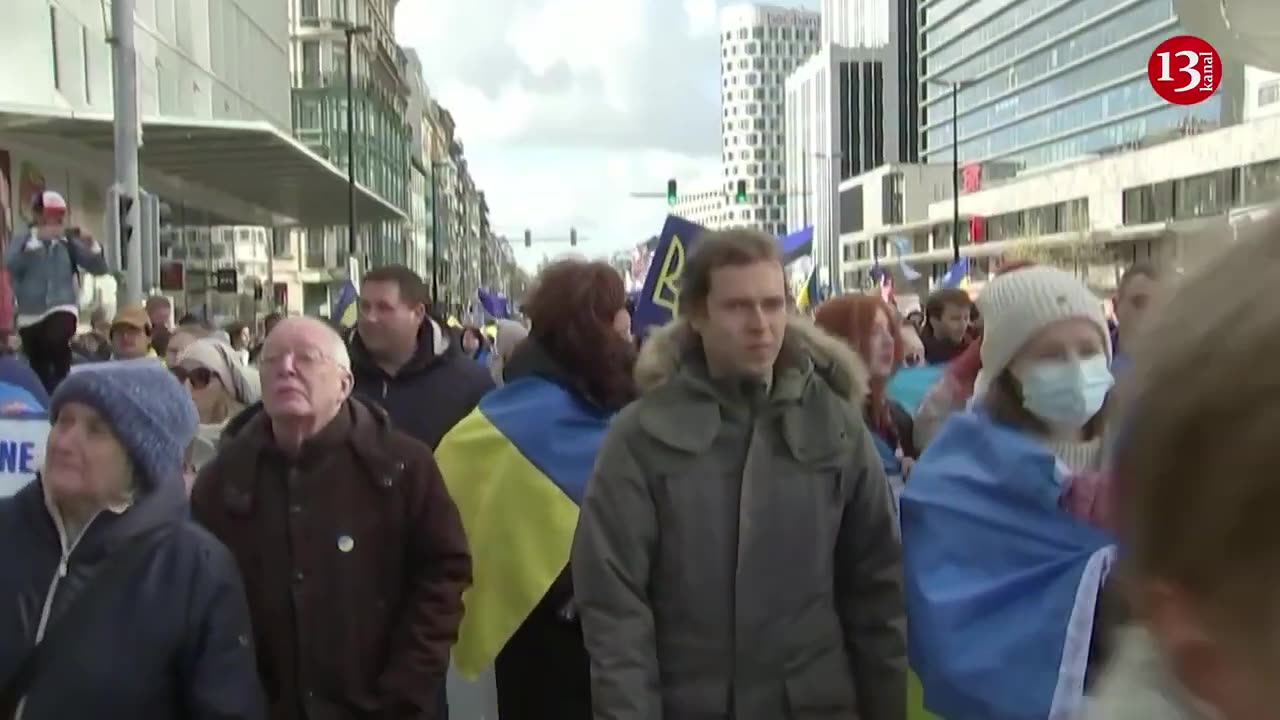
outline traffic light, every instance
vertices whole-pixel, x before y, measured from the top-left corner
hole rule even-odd
[[[531,230],[525,228],[524,235],[524,244],[526,248],[530,248],[532,244]]]
[[[667,200],[668,204],[674,206],[677,200],[677,182],[674,178],[667,181]]]
[[[135,201],[134,198],[121,194],[118,198],[118,234],[121,269],[127,269],[128,246],[133,232],[133,228],[129,216]]]
[[[738,179],[736,185],[736,190],[735,201],[738,203],[743,203],[747,202],[747,184],[746,180]]]
[[[576,247],[577,243],[577,235],[576,228],[571,228],[570,233],[570,241],[571,247]]]

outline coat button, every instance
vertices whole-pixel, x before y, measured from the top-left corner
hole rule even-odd
[[[383,487],[388,488],[392,487],[394,481],[392,477],[388,475],[389,476],[382,476],[381,483]]]
[[[297,571],[294,575],[294,583],[302,583],[305,579],[305,573],[301,571]]]
[[[302,506],[299,504],[292,504],[289,509],[291,514],[300,514],[302,511]]]

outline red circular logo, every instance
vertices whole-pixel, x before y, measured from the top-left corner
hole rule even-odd
[[[1182,35],[1169,38],[1159,44],[1150,57],[1147,71],[1149,80],[1154,90],[1162,99],[1177,105],[1193,105],[1208,99],[1218,88],[1221,82],[1222,64],[1219,54],[1211,44],[1197,36]]]

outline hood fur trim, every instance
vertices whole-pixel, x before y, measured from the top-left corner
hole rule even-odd
[[[807,318],[792,315],[788,319],[779,363],[811,361],[817,371],[838,394],[859,405],[864,402],[868,392],[869,374],[861,358],[847,344],[819,328]],[[643,345],[635,366],[634,372],[637,385],[642,394],[651,391],[671,378],[680,366],[685,351],[693,340],[694,333],[686,320],[677,319],[651,332]]]

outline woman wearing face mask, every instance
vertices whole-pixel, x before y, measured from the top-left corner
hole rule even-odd
[[[1099,593],[1114,555],[1114,542],[1107,530],[1095,473],[1101,462],[1106,399],[1113,382],[1108,370],[1111,348],[1101,304],[1078,279],[1052,267],[1030,267],[996,277],[977,300],[986,323],[972,409],[952,416],[917,464],[900,500],[911,663],[922,683],[926,708],[941,717],[1019,720],[1076,716],[1098,657],[1094,637]]]
[[[825,302],[816,309],[815,322],[820,328],[843,340],[856,351],[867,367],[870,381],[864,413],[888,477],[896,493],[900,492],[904,481],[917,455],[912,439],[911,416],[904,408],[887,396],[886,387],[890,378],[902,365],[904,349],[900,334],[900,324],[894,319],[891,308],[879,297],[864,295],[844,295]]]

